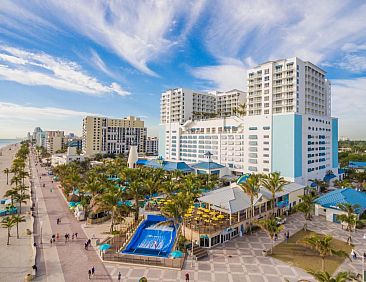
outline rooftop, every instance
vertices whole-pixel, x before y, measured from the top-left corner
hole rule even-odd
[[[316,203],[324,207],[331,208],[337,208],[337,205],[341,203],[348,203],[354,205],[359,205],[360,209],[357,213],[362,213],[366,208],[366,193],[358,191],[354,189],[350,188],[346,188],[342,189],[338,189],[330,192],[316,199],[315,202]]]
[[[220,169],[226,167],[222,165],[215,162],[199,162],[201,163],[197,163],[190,166],[197,169],[211,170],[212,169]]]

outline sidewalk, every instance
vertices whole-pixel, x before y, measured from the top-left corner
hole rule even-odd
[[[70,212],[66,204],[61,191],[53,181],[51,176],[40,176],[47,171],[38,165],[38,180],[41,184],[37,186],[41,191],[43,198],[41,201],[39,198],[39,208],[43,202],[47,211],[47,219],[43,226],[43,249],[45,253],[47,276],[51,275],[58,275],[62,272],[62,280],[56,280],[50,277],[50,281],[89,281],[87,273],[89,269],[94,266],[96,275],[90,280],[95,281],[111,281],[110,277],[101,260],[95,251],[90,247],[88,251],[84,249],[84,243],[88,238],[81,227],[84,223],[76,220]],[[52,247],[50,244],[50,239],[53,234],[57,235],[59,233],[60,238]],[[64,235],[68,232],[70,235],[69,242],[65,243]],[[71,235],[76,232],[78,233],[78,239],[71,240]],[[61,218],[61,223],[57,224],[57,218]],[[52,262],[47,262],[50,257]],[[51,270],[48,269],[50,266]]]

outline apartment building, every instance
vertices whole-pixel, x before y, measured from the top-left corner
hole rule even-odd
[[[182,88],[168,90],[161,95],[160,106],[160,110],[161,116],[160,120],[161,124],[165,124],[178,122],[182,124],[188,120],[207,119],[222,116],[229,116],[233,114],[239,106],[241,104],[245,105],[245,98],[246,96],[244,92],[235,89],[227,92],[219,92],[217,91],[204,93]]]
[[[325,71],[310,62],[305,62],[296,57],[288,59],[267,62],[247,71],[247,86],[248,96],[247,107],[248,115],[292,113],[306,114],[318,116],[330,116],[331,112],[331,98],[330,83],[325,77]]]
[[[330,98],[330,83],[325,78],[325,72],[310,62],[304,62],[296,58],[265,63],[247,72],[248,84],[245,115],[234,112],[229,116],[210,119],[191,119],[167,122],[162,124],[160,132],[159,152],[166,160],[183,161],[193,164],[205,160],[204,153],[209,151],[213,154],[212,160],[230,168],[234,174],[253,173],[266,173],[274,171],[278,171],[289,180],[302,184],[307,185],[309,179],[322,179],[330,169],[336,175],[338,166],[338,120],[331,117]],[[281,73],[281,78],[276,74]],[[190,116],[188,112],[185,116]]]
[[[102,154],[127,154],[131,145],[137,146],[139,154],[145,152],[147,130],[144,126],[144,122],[139,118],[131,116],[120,119],[115,119],[104,117],[98,117],[88,116],[83,119],[83,132],[82,143],[83,153],[88,156],[91,156],[99,153]]]
[[[64,131],[46,131],[45,134],[45,147],[48,153],[53,154],[54,154],[59,150],[63,149],[65,144],[65,140]]]
[[[145,151],[147,155],[158,155],[158,147],[159,149],[158,142],[158,137],[147,137],[146,140],[146,151]]]

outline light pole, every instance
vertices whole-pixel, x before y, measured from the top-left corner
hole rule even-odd
[[[40,221],[40,244],[42,244],[42,233],[43,221]]]
[[[209,151],[208,151],[203,155],[208,158],[208,173],[207,186],[209,185],[210,175],[210,166],[211,158],[213,154]],[[207,188],[209,188],[208,186]]]

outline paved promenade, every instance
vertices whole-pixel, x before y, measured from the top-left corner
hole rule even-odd
[[[35,165],[35,184],[37,191],[39,213],[42,221],[42,239],[43,243],[40,247],[42,251],[40,262],[38,281],[78,281],[76,282],[88,281],[88,269],[94,266],[96,270],[95,274],[90,281],[111,281],[110,277],[103,264],[96,252],[91,247],[88,251],[84,249],[84,242],[88,239],[81,226],[84,222],[78,222],[69,211],[61,192],[52,181],[51,176],[42,176],[42,174],[46,174],[46,170],[38,165]],[[50,241],[52,234],[57,235],[57,232],[61,238],[51,245]],[[70,233],[70,240],[66,244],[64,236],[66,233]],[[78,233],[78,239],[71,240],[71,235],[76,232]],[[57,218],[61,218],[61,223],[57,225]]]

